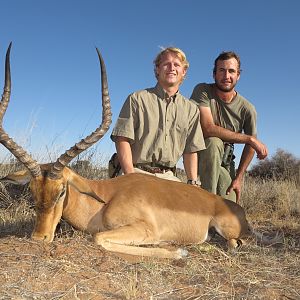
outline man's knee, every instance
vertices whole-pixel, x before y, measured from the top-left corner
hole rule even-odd
[[[172,171],[168,171],[164,173],[155,173],[155,176],[159,178],[173,181],[181,182],[181,180],[177,177],[176,177]]]
[[[205,138],[206,149],[199,152],[199,161],[206,162],[210,162],[216,160],[214,159],[220,160],[222,157],[224,153],[224,148],[223,141],[219,138],[215,137]]]
[[[223,167],[221,167],[220,170],[220,174],[218,183],[217,188],[217,194],[229,200],[236,202],[236,195],[234,191],[231,191],[231,193],[227,195],[226,193],[230,185],[231,185],[232,179],[230,176],[229,172]]]
[[[218,149],[223,150],[224,145],[222,140],[220,138],[216,137],[210,137],[205,139],[205,144],[207,149],[218,150]]]

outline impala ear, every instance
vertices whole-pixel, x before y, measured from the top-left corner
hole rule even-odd
[[[30,181],[32,177],[29,171],[27,170],[23,170],[21,171],[20,171],[8,174],[8,175],[0,179],[2,181],[6,181],[13,184],[18,185],[24,185],[30,182]]]
[[[80,176],[79,176],[75,173],[72,172],[68,178],[68,182],[76,189],[81,193],[85,194],[93,198],[102,203],[105,203],[105,201],[100,198],[93,190],[90,186],[87,181]]]

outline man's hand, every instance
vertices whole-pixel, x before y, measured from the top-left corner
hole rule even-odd
[[[236,203],[239,204],[240,204],[240,198],[241,194],[242,184],[241,180],[240,180],[236,178],[232,181],[230,186],[229,187],[226,192],[227,195],[231,193],[233,191],[235,192],[236,196]]]
[[[254,137],[251,137],[251,144],[250,142],[251,147],[255,150],[257,154],[257,158],[261,160],[266,158],[268,154],[268,150],[266,146]]]

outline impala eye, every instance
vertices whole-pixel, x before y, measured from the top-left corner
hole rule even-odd
[[[66,188],[64,187],[61,192],[59,196],[59,198],[63,197],[64,196],[66,192]]]

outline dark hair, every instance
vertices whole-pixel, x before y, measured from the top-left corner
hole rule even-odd
[[[238,66],[238,72],[241,72],[240,66],[241,67],[240,57],[235,52],[231,51],[223,51],[223,52],[219,54],[219,56],[215,59],[213,72],[215,75],[217,67],[217,62],[220,60],[227,60],[233,58],[235,58],[237,60]]]

